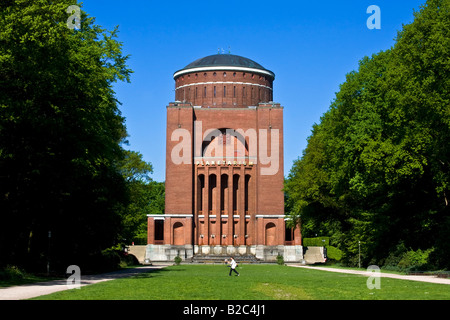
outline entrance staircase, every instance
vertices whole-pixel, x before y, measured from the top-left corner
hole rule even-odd
[[[190,263],[207,264],[226,264],[225,260],[226,260],[230,259],[230,255],[194,255],[191,259]],[[262,262],[253,255],[235,255],[234,257],[235,259],[238,264],[242,263],[247,264],[261,263]]]

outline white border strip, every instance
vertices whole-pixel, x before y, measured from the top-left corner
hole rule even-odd
[[[177,90],[186,87],[200,85],[219,84],[231,84],[255,86],[261,87],[269,89],[273,91],[273,90],[271,87],[259,84],[242,82],[229,82],[220,81],[216,82],[200,82],[188,84],[181,86],[178,87],[174,90]]]
[[[180,70],[174,73],[173,77],[174,79],[179,76],[184,74],[197,72],[208,71],[241,71],[250,72],[268,75],[274,78],[275,78],[275,74],[271,71],[253,68],[241,67],[227,66],[223,66],[217,65],[219,66],[201,67],[185,69]]]
[[[147,217],[154,218],[156,219],[154,220],[162,220],[167,217],[184,218],[191,218],[194,216],[191,214],[147,214]]]
[[[283,215],[265,215],[259,214],[261,215],[256,215],[256,218],[284,218],[287,216]]]

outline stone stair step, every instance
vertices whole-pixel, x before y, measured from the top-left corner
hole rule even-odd
[[[225,260],[228,260],[230,257],[230,255],[195,255],[191,260],[191,262],[196,263],[212,263],[225,264]],[[237,262],[240,263],[260,263],[260,260],[255,257],[256,256],[250,255],[246,255],[242,256],[236,255],[234,257]]]

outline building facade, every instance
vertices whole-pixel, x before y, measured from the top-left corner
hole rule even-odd
[[[273,82],[276,74],[250,59],[230,54],[217,54],[197,60],[174,73],[175,87],[175,101],[167,106],[165,215],[148,215],[148,242],[146,256],[150,261],[172,261],[177,254],[184,260],[202,256],[218,256],[231,255],[252,256],[264,261],[273,261],[279,253],[287,261],[302,261],[301,228],[287,229],[285,224],[283,183],[284,179],[283,158],[283,107],[273,101]]]

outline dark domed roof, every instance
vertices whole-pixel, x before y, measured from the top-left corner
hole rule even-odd
[[[230,54],[215,54],[197,60],[189,64],[184,68],[174,73],[174,77],[183,73],[183,74],[189,72],[189,69],[200,68],[206,68],[225,67],[228,69],[237,69],[241,68],[248,69],[255,69],[263,71],[263,73],[271,75],[274,78],[275,75],[271,71],[266,69],[258,63],[250,59],[241,56]]]
[[[195,68],[194,67],[219,66],[232,66],[252,68],[260,69],[265,70],[261,65],[250,59],[241,56],[229,54],[216,54],[212,55],[196,60],[188,65],[183,69]]]

